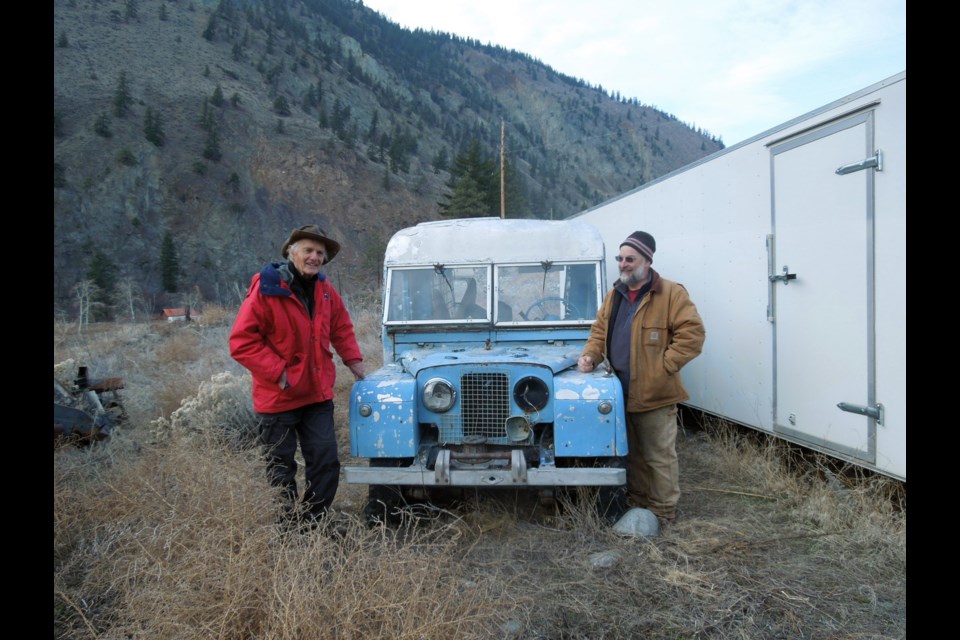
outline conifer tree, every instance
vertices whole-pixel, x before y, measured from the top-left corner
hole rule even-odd
[[[129,111],[132,101],[130,94],[125,71],[121,71],[113,99],[114,115],[119,118],[125,117]]]
[[[62,164],[58,162],[54,162],[54,177],[53,184],[54,188],[62,188],[66,186],[65,168]]]
[[[178,281],[180,273],[179,260],[176,247],[171,233],[168,230],[164,235],[162,243],[160,260],[161,266],[161,275],[164,292],[175,293],[178,287]]]
[[[447,201],[438,203],[442,215],[454,217],[476,217],[492,215],[499,215],[499,177],[492,160],[484,157],[477,138],[472,138],[465,149],[455,158],[450,177],[446,185],[451,191],[445,197]]]
[[[144,123],[144,132],[146,139],[157,147],[162,147],[165,141],[165,135],[162,124],[162,119],[159,113],[154,112],[152,108],[148,107],[146,111]]]
[[[93,282],[96,286],[92,294],[92,300],[93,320],[99,320],[110,319],[110,300],[115,290],[116,276],[116,268],[107,255],[98,249],[94,253],[85,278]]]
[[[109,125],[110,124],[109,117],[105,112],[96,118],[93,129],[96,134],[106,138],[111,138],[113,135]]]
[[[209,108],[209,101],[207,97],[204,97],[202,101],[200,119],[200,127],[204,130],[209,131],[212,126],[212,115]]]
[[[285,96],[279,95],[274,101],[274,110],[278,115],[283,116],[288,116],[292,113],[288,102]]]
[[[221,159],[222,155],[219,145],[219,135],[216,127],[212,126],[209,130],[204,150],[203,151],[203,157],[209,160],[216,162]]]

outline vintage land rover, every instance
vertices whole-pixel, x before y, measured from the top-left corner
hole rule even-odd
[[[353,385],[350,401],[351,455],[369,459],[369,466],[344,467],[345,482],[371,485],[366,512],[369,518],[387,517],[410,500],[429,500],[440,489],[530,487],[548,499],[561,487],[600,487],[598,505],[612,514],[626,484],[623,459],[627,451],[623,394],[617,377],[603,367],[581,374],[575,366],[605,292],[604,244],[596,227],[584,222],[475,218],[423,223],[396,232],[385,251],[382,334],[384,365]]]

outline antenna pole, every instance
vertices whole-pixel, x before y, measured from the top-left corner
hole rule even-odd
[[[500,170],[500,218],[505,220],[505,153],[504,149],[505,135],[504,119],[501,119],[501,137]]]

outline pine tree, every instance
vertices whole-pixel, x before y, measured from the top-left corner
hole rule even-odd
[[[499,215],[499,177],[492,160],[484,157],[477,138],[472,138],[465,149],[455,159],[450,178],[447,183],[450,193],[446,195],[446,202],[437,203],[443,215],[454,217],[476,217],[492,215]]]
[[[200,127],[204,130],[209,131],[212,126],[212,115],[209,108],[209,101],[207,97],[204,97],[202,101],[200,119]]]
[[[511,161],[505,161],[505,200],[506,216],[510,218],[527,218],[532,216],[524,180]],[[499,171],[497,179],[499,182]]]
[[[132,101],[129,91],[125,71],[121,71],[113,99],[114,115],[119,118],[125,117],[129,111]]]
[[[58,162],[54,162],[54,188],[62,188],[66,186],[65,168],[62,164]]]
[[[110,138],[114,135],[110,128],[110,123],[109,116],[105,113],[97,117],[94,123],[94,132],[104,138]]]
[[[436,154],[433,159],[432,166],[436,175],[441,171],[447,170],[449,161],[448,160],[448,153],[446,147],[442,147]]]
[[[223,92],[219,84],[216,87],[210,100],[210,103],[218,108],[222,106],[224,101]]]
[[[216,23],[215,14],[210,16],[208,23],[201,36],[208,41],[213,41],[215,37],[216,33]]]
[[[339,138],[343,138],[345,130],[350,118],[350,105],[344,105],[338,97],[334,104],[331,116],[331,128]]]
[[[221,160],[222,154],[219,145],[219,136],[216,127],[211,127],[208,134],[204,150],[203,151],[203,157],[214,162]]]
[[[165,134],[163,130],[162,121],[160,114],[154,112],[152,108],[148,107],[146,111],[144,123],[144,132],[146,139],[157,147],[162,147],[165,141]]]
[[[292,113],[288,102],[285,96],[281,95],[274,100],[274,110],[278,115],[283,116],[288,116]]]
[[[170,293],[176,293],[178,286],[178,281],[180,273],[179,260],[176,247],[171,233],[167,231],[163,238],[160,257],[162,283],[164,291]]]
[[[65,31],[62,31],[59,37],[57,45],[60,48],[65,48],[69,47],[69,43],[67,35]]]
[[[487,195],[471,175],[465,174],[457,180],[455,186],[446,203],[439,203],[442,215],[451,217],[480,217],[490,215],[488,208]]]
[[[92,296],[93,320],[104,320],[110,318],[110,300],[115,290],[116,276],[116,268],[107,255],[98,249],[94,253],[85,278],[95,283],[96,287]]]
[[[375,141],[377,138],[379,118],[378,110],[374,109],[369,127],[366,136],[366,141]]]

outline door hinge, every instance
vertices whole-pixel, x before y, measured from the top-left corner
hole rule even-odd
[[[854,413],[872,418],[876,421],[878,425],[883,425],[883,405],[878,403],[873,406],[856,405],[851,403],[841,402],[836,406],[843,411]]]
[[[836,169],[835,173],[839,175],[843,175],[870,168],[876,168],[877,171],[882,171],[882,152],[878,150],[873,156],[860,161],[842,166]]]

